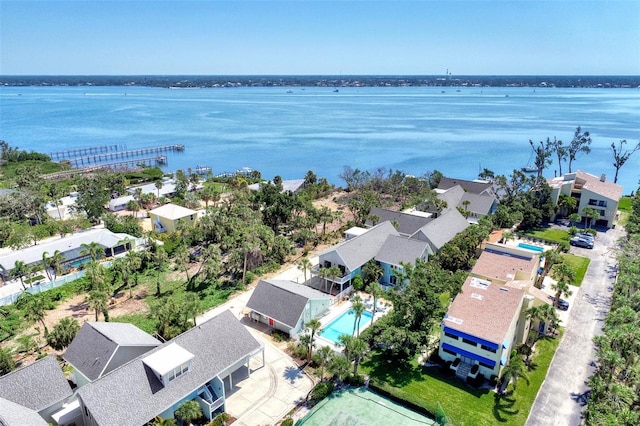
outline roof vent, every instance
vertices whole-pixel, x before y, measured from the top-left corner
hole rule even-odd
[[[500,287],[500,290],[506,292],[508,292],[508,288],[504,287]]]
[[[601,174],[600,180],[601,182],[605,182],[606,180],[606,174]]]
[[[471,297],[478,300],[483,300],[483,296],[479,294],[475,293],[472,293]]]

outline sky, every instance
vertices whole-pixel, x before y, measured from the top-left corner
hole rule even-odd
[[[399,75],[443,75],[448,70],[453,75],[640,75],[640,0],[596,0],[420,1],[334,1],[304,0],[290,1],[142,0],[98,1],[0,0],[0,75]]]

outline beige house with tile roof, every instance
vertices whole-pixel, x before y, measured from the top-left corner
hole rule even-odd
[[[556,205],[561,194],[573,197],[577,200],[577,212],[585,219],[583,212],[585,207],[594,208],[599,214],[599,218],[595,220],[595,225],[610,228],[614,226],[618,217],[618,206],[619,200],[622,195],[623,187],[607,180],[604,174],[599,177],[582,171],[578,171],[574,173],[568,173],[562,176],[548,179],[547,181],[552,189],[551,197]]]

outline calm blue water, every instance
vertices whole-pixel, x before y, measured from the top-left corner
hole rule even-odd
[[[526,164],[530,155],[529,138],[536,142],[554,136],[569,143],[578,124],[592,133],[593,141],[591,154],[579,157],[573,166],[597,175],[604,173],[612,180],[614,173],[610,143],[624,139],[637,144],[640,133],[640,91],[636,89],[474,88],[445,88],[411,87],[401,88],[341,88],[337,94],[330,88],[286,88],[219,88],[179,90],[133,87],[1,87],[0,92],[0,137],[13,146],[47,153],[64,149],[115,144],[128,149],[178,143],[186,145],[184,154],[170,154],[167,171],[198,166],[211,166],[215,174],[245,167],[260,170],[266,179],[280,174],[285,179],[302,178],[308,169],[336,184],[343,185],[338,176],[345,165],[365,170],[373,170],[380,167],[398,169],[415,176],[436,169],[450,176],[475,179],[480,166],[504,175]],[[619,180],[627,193],[636,188],[640,175],[640,153],[636,153],[621,170]],[[555,163],[547,173],[552,176],[557,167]]]
[[[340,343],[339,337],[344,334],[352,335],[354,331],[354,327],[355,315],[352,309],[344,312],[325,327],[321,331],[320,335],[325,338],[335,343]],[[372,313],[366,311],[362,313],[359,330],[364,329],[371,321],[373,316]]]

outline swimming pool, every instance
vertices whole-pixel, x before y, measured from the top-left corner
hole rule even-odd
[[[328,325],[323,328],[320,334],[322,337],[335,343],[339,343],[339,337],[344,334],[352,335],[354,328],[355,315],[352,309],[344,312],[338,317],[329,323]],[[359,331],[363,329],[371,322],[373,316],[371,312],[364,311],[360,319]]]
[[[518,247],[534,251],[539,252],[544,252],[545,249],[542,247],[528,244],[524,243],[520,243],[519,242]]]

